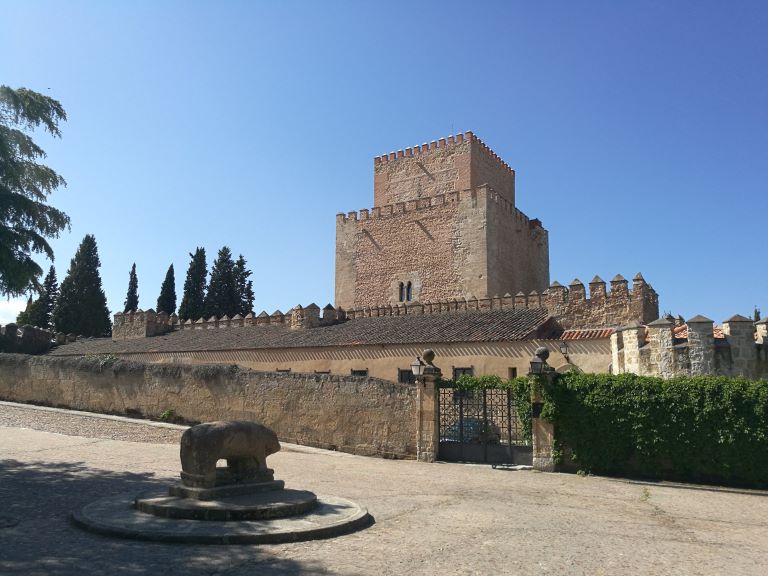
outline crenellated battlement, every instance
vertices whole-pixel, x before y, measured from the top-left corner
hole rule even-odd
[[[0,352],[10,353],[39,354],[45,352],[51,348],[57,337],[49,330],[29,325],[18,326],[16,323],[9,323],[4,326],[0,325]]]
[[[151,310],[114,314],[113,340],[140,338],[159,335],[176,330],[199,330],[233,328],[248,326],[282,326],[292,329],[309,329],[331,325],[348,320],[387,316],[427,315],[496,310],[519,310],[545,308],[564,329],[620,326],[634,322],[645,322],[649,313],[642,305],[655,304],[657,316],[658,304],[655,292],[638,273],[633,281],[633,288],[629,291],[627,281],[617,275],[611,282],[611,289],[607,292],[604,282],[597,277],[590,283],[590,298],[586,297],[584,285],[574,280],[568,289],[555,281],[546,291],[478,297],[474,296],[425,302],[413,301],[396,304],[357,307],[346,310],[329,304],[321,310],[314,302],[306,307],[298,305],[284,313],[278,309],[270,314],[265,311],[254,314],[204,318],[182,321],[177,316]],[[605,320],[606,315],[612,315],[609,322]]]
[[[639,272],[633,279],[631,290],[624,276],[616,275],[608,284],[597,275],[589,283],[589,297],[585,286],[580,280],[574,279],[567,288],[558,282],[553,282],[547,290],[546,306],[552,315],[556,317],[564,329],[590,327],[617,327],[633,322],[646,323],[658,317],[658,296],[653,288],[645,280]]]
[[[515,198],[515,171],[481,140],[470,131],[382,155],[374,158],[374,204],[380,206],[413,200],[450,192],[474,188],[482,184],[488,184],[514,204]]]
[[[396,160],[400,158],[409,158],[416,157],[431,151],[437,150],[462,144],[465,142],[476,142],[482,151],[494,160],[509,173],[514,174],[514,170],[486,144],[471,131],[467,131],[419,145],[395,151],[379,156],[374,157],[374,166]]]
[[[227,316],[182,320],[175,314],[168,315],[164,312],[156,312],[152,309],[145,311],[140,309],[134,312],[116,313],[113,319],[112,340],[136,339],[155,336],[178,330],[199,330],[233,328],[248,326],[286,325],[293,329],[303,329],[330,325],[345,319],[343,311],[334,309],[330,304],[322,310],[322,318],[320,308],[313,303],[305,307],[298,305],[284,314],[278,309],[269,315],[265,310],[257,315],[250,313],[243,317],[238,314],[232,317]]]
[[[630,373],[668,378],[679,376],[698,376],[714,374],[755,379],[768,377],[768,318],[755,322],[743,316],[736,315],[724,321],[721,328],[715,327],[712,319],[699,315],[678,326],[671,318],[660,318],[645,325],[630,324],[611,334],[612,365],[615,373]],[[686,334],[681,339],[678,334]]]
[[[503,296],[456,298],[430,302],[409,302],[392,305],[366,306],[346,310],[346,317],[351,320],[356,318],[418,314],[440,314],[461,311],[486,310],[517,310],[539,308],[546,308],[562,328],[566,329],[622,326],[631,322],[646,322],[658,315],[658,298],[652,287],[646,283],[641,274],[636,274],[631,291],[627,281],[618,274],[612,281],[608,292],[605,282],[596,276],[590,284],[589,299],[584,284],[575,279],[568,288],[555,281],[543,292],[532,291],[527,294],[519,292],[514,296],[508,293]]]
[[[174,322],[178,322],[178,317],[174,314],[170,316],[164,312],[156,312],[152,309],[145,310],[139,309],[138,310],[125,313],[116,313],[113,318],[112,337],[113,340],[124,340],[141,338],[163,334],[171,330]]]
[[[449,192],[403,202],[342,213],[336,214],[337,224],[345,224],[384,218],[397,217],[406,214],[433,209],[439,209],[463,202],[471,202],[475,203],[481,198],[485,198],[489,201],[499,206],[502,211],[511,215],[519,225],[530,228],[543,228],[540,219],[530,219],[505,198],[488,185],[482,185],[475,188]]]

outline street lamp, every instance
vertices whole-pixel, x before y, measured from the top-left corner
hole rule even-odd
[[[546,362],[549,356],[549,350],[545,347],[540,347],[536,349],[534,357],[530,361],[530,375],[540,375],[549,369],[549,368]]]
[[[530,361],[530,368],[529,375],[540,375],[543,371],[544,361],[537,356],[533,356]]]
[[[567,362],[571,362],[569,361],[568,352],[568,345],[566,341],[561,341],[559,345],[559,349],[561,353],[564,357],[566,361]]]
[[[426,365],[422,362],[421,358],[417,356],[411,364],[410,366],[413,374],[417,379],[424,374],[424,372]]]

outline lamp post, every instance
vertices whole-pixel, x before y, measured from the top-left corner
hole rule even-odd
[[[415,378],[416,383],[419,383],[419,379],[424,373],[426,365],[422,362],[421,357],[417,356],[411,364],[410,366],[413,374]]]

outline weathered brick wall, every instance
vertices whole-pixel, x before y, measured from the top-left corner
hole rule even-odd
[[[398,304],[398,283],[413,283],[413,300],[424,302],[511,294],[521,290],[526,294],[547,289],[549,271],[548,234],[537,221],[531,221],[495,191],[486,186],[397,204],[337,216],[336,268],[336,305],[345,309],[386,304]]]
[[[638,273],[633,280],[633,289],[629,290],[627,281],[618,274],[610,283],[610,292],[606,288],[606,283],[596,276],[589,285],[589,299],[583,283],[575,279],[567,288],[555,282],[548,288],[546,298],[542,299],[543,304],[558,321],[563,328],[621,327],[636,322],[646,324],[658,318],[658,297],[654,289]]]
[[[337,219],[336,283],[336,305],[343,308],[390,303],[395,305],[399,300],[398,287],[400,282],[411,282],[413,287],[412,300],[438,300],[482,293],[486,283],[485,254],[485,213],[484,200],[471,191],[466,191],[398,204],[393,207],[375,208],[370,213],[366,210],[346,216],[340,215]]]
[[[523,293],[528,296],[532,290],[540,294],[549,287],[549,264],[548,233],[537,220],[531,220],[504,199],[491,191],[487,205],[487,255],[488,281],[486,292],[488,296]]]
[[[514,171],[470,131],[468,132],[374,158],[374,206],[382,206],[472,188],[485,184],[489,185],[514,205]]]
[[[548,236],[538,220],[531,221],[515,207],[515,175],[513,170],[473,133],[467,133],[374,158],[374,208],[337,216],[336,277],[336,305],[345,308],[398,303],[400,283],[412,283],[412,300],[425,301],[490,296],[546,290],[549,278]]]
[[[93,358],[63,358],[0,354],[0,398],[10,401],[42,403],[90,411],[122,414],[138,412],[148,417],[157,417],[166,409],[173,409],[177,415],[190,421],[209,421],[231,419],[244,419],[258,421],[273,429],[283,441],[367,455],[406,458],[414,458],[418,417],[415,387],[381,380],[321,375],[263,373],[228,365],[162,365]]]

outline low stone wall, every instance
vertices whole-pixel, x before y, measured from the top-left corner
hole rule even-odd
[[[173,410],[175,415],[186,420],[199,422],[232,419],[243,419],[257,421],[273,429],[283,441],[365,455],[398,458],[415,458],[418,420],[416,387],[376,379],[304,374],[263,373],[230,365],[210,365],[148,364],[105,358],[61,358],[0,353],[0,400],[39,403],[89,411],[122,414],[140,414],[154,419],[167,410]]]

